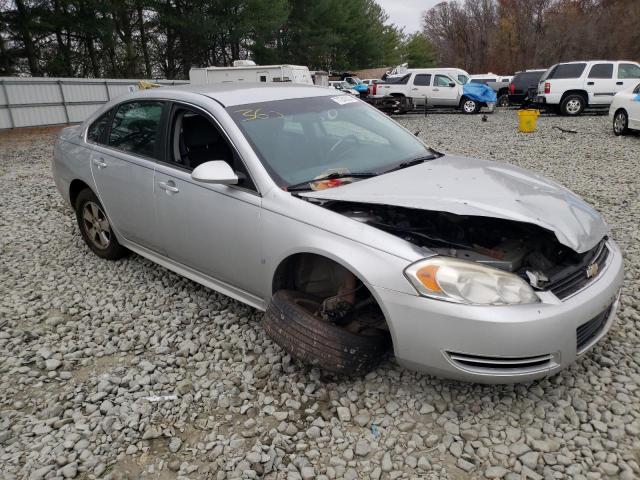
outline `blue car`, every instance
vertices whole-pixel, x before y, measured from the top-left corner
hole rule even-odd
[[[358,93],[365,94],[368,92],[368,85],[364,84],[361,79],[355,76],[351,76],[349,77],[345,77],[344,80],[345,81],[350,84],[351,88],[357,91]]]

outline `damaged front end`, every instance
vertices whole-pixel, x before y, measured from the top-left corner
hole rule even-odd
[[[338,201],[323,202],[322,206],[355,220],[387,232],[438,255],[472,262],[515,274],[537,291],[551,291],[560,299],[566,298],[583,288],[603,269],[608,253],[605,237],[594,247],[581,254],[560,243],[553,232],[533,224],[491,217],[460,215],[444,212],[409,208],[388,205]]]

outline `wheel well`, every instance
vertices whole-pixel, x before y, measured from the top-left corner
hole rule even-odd
[[[626,109],[622,107],[618,108],[614,113],[614,116],[618,114],[620,112],[624,112],[626,116],[627,114],[628,116],[628,112],[626,112]]]
[[[572,95],[578,95],[582,96],[585,101],[585,103],[588,103],[588,95],[586,91],[582,90],[568,90],[562,95],[561,99],[561,103],[564,101],[567,96]]]
[[[501,95],[508,94],[508,88],[505,87],[498,90],[497,95],[499,98]]]
[[[388,96],[397,97],[405,97],[405,95],[400,93],[392,93]]]
[[[76,179],[71,182],[69,190],[69,197],[72,208],[75,209],[76,200],[80,192],[85,189],[90,188],[86,183],[78,179]]]
[[[359,277],[344,266],[334,260],[324,256],[312,253],[298,253],[288,257],[279,264],[274,274],[272,284],[272,293],[281,290],[294,290],[313,295],[324,302],[330,299],[348,299],[352,305],[359,306],[372,307],[379,312],[381,320],[388,329],[383,312],[373,294]]]

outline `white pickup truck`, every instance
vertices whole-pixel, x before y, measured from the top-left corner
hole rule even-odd
[[[374,100],[386,97],[404,97],[414,106],[421,106],[434,107],[460,108],[466,114],[477,113],[484,104],[464,96],[462,84],[455,80],[453,75],[444,69],[413,69],[401,77],[392,77],[385,82],[374,85],[371,89],[371,95]]]

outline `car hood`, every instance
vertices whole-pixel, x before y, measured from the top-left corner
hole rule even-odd
[[[329,200],[391,205],[400,207],[447,212],[460,215],[492,217],[534,224],[554,232],[559,242],[579,253],[586,252],[595,246],[609,230],[598,212],[566,188],[542,176],[511,165],[450,155],[445,155],[434,160],[386,174],[334,188],[300,194],[306,197]]]

